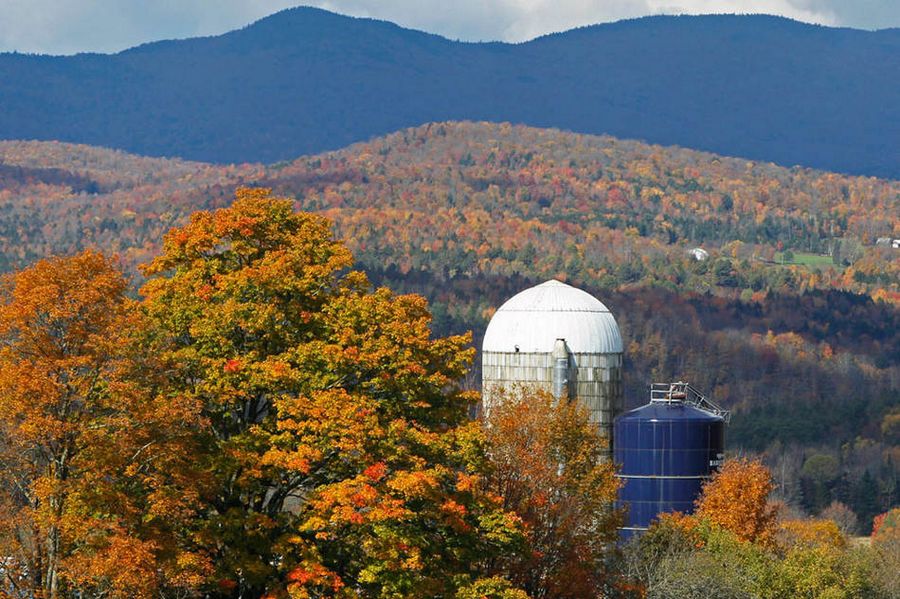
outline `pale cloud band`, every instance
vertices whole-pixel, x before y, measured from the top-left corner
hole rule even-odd
[[[451,2],[436,0],[327,0],[313,3],[333,11],[396,21],[405,26],[434,32],[452,38],[472,41],[493,40],[520,42],[548,33],[566,30],[580,26],[657,14],[758,13],[774,14],[813,23],[829,25],[839,24],[836,15],[826,8],[804,7],[801,0],[495,0],[488,2],[481,0],[455,0]]]
[[[493,40],[519,42],[544,34],[591,24],[657,14],[756,13],[774,14],[817,24],[873,29],[900,26],[900,0],[313,0],[305,3],[341,13],[389,20],[404,26],[436,33],[449,38],[472,41]],[[294,0],[0,0],[0,50],[60,54],[88,51],[111,52],[152,40],[220,34],[298,3]]]

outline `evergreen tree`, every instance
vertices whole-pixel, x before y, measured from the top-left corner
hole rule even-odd
[[[879,500],[879,491],[877,482],[868,469],[866,469],[863,475],[855,486],[852,509],[856,512],[859,518],[861,528],[864,532],[871,530],[873,519],[880,511]]]

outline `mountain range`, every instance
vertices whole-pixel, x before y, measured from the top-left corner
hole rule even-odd
[[[105,146],[153,156],[174,156],[211,162],[273,162],[338,148],[409,126],[444,120],[504,121],[677,145],[790,166],[796,164],[842,172],[900,179],[900,28],[872,32],[816,26],[770,16],[651,17],[582,28],[518,44],[458,42],[380,21],[347,17],[312,8],[289,9],[222,36],[150,43],[112,55],[90,54],[60,57],[0,53],[0,138],[68,141]]]

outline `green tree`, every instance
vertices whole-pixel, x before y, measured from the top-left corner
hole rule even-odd
[[[496,578],[483,579],[478,581],[459,590],[455,599],[528,599],[528,595],[523,591],[513,588],[511,584],[503,578],[495,577]]]
[[[890,511],[877,517],[875,521],[870,550],[864,557],[868,558],[876,588],[886,597],[895,598],[900,597],[900,579],[897,575],[898,567],[900,563],[900,508],[895,508]]]
[[[840,474],[840,465],[835,457],[825,454],[814,454],[805,460],[801,473],[808,488],[804,489],[804,501],[811,512],[816,513],[822,510],[829,502],[831,498],[831,487]]]
[[[383,288],[372,292],[364,274],[350,270],[353,256],[331,233],[331,223],[322,217],[293,211],[292,201],[272,198],[267,190],[240,189],[231,208],[193,214],[189,224],[166,234],[163,253],[144,270],[150,279],[143,289],[145,309],[153,321],[156,349],[171,372],[172,392],[200,402],[209,424],[208,452],[201,457],[215,479],[209,506],[196,534],[214,554],[217,571],[215,594],[234,597],[347,595],[379,597],[448,596],[476,581],[483,562],[512,548],[521,536],[518,519],[481,490],[480,468],[484,465],[484,441],[478,425],[467,420],[467,407],[474,398],[456,386],[473,359],[469,335],[432,339],[427,305],[420,296],[398,296]]]
[[[878,483],[867,468],[863,475],[853,488],[853,503],[852,507],[859,517],[860,526],[863,531],[868,531],[872,530],[872,522],[876,515],[880,512],[880,508],[878,500]]]

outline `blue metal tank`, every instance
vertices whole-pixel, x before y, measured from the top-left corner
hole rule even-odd
[[[623,484],[619,494],[619,507],[626,507],[627,513],[621,537],[625,540],[645,530],[659,513],[676,511],[691,513],[703,484],[718,468],[724,458],[724,429],[728,413],[709,401],[685,382],[651,385],[651,403],[621,415],[614,424],[614,459],[620,466],[619,476]]]

